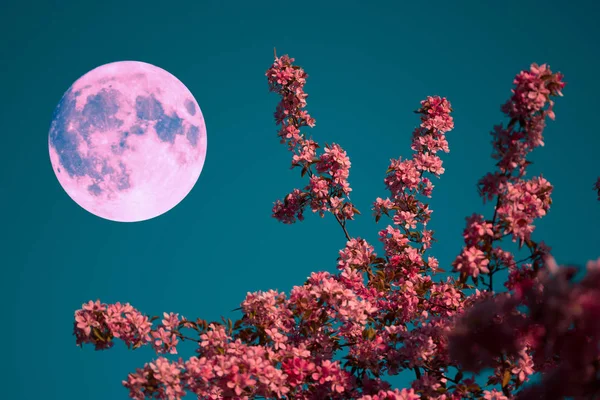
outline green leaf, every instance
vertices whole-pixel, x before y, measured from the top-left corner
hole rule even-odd
[[[478,392],[482,389],[481,388],[478,384],[474,383],[475,384],[468,385],[468,387],[469,391],[474,392]]]
[[[510,381],[511,377],[511,374],[509,370],[507,368],[504,372],[502,383],[502,386],[503,388],[507,386]]]
[[[93,334],[97,339],[98,340],[103,342],[106,340],[100,335],[100,331],[96,328],[95,327],[91,329]]]
[[[362,334],[363,338],[368,339],[366,340],[371,340],[376,336],[376,332],[375,331],[372,327],[369,327],[365,329]]]

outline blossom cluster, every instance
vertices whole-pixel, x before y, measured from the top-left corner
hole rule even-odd
[[[302,68],[293,65],[294,59],[284,55],[276,60],[266,73],[271,91],[281,95],[281,100],[276,109],[275,121],[280,127],[278,135],[293,153],[292,168],[300,167],[302,176],[308,173],[309,183],[303,190],[295,189],[284,197],[283,201],[277,201],[273,208],[273,216],[280,221],[289,224],[303,219],[304,210],[308,206],[323,217],[326,211],[333,213],[342,225],[347,220],[352,220],[357,210],[346,197],[352,192],[348,180],[351,163],[347,154],[338,144],[326,145],[323,153],[317,157],[317,151],[320,147],[315,141],[306,138],[300,130],[303,127],[315,127],[315,120],[305,110],[307,95],[304,91],[307,75]]]
[[[543,269],[535,276],[520,280],[513,291],[480,301],[460,318],[449,339],[452,354],[466,370],[479,371],[483,368],[494,367],[497,375],[502,378],[504,391],[509,393],[511,388],[520,387],[536,370],[544,373],[541,382],[526,387],[517,395],[521,400],[579,398],[593,398],[598,386],[598,370],[600,362],[600,259],[588,262],[586,275],[581,281],[574,280],[578,268],[571,266],[559,267],[551,256]],[[504,377],[513,377],[513,386]]]
[[[434,281],[433,275],[444,272],[438,260],[427,252],[433,247],[434,233],[428,226],[432,211],[425,201],[433,195],[432,177],[438,178],[445,172],[439,152],[450,152],[446,136],[455,126],[448,99],[429,95],[419,107],[420,124],[412,133],[412,158],[391,160],[384,181],[390,197],[375,199],[372,210],[377,223],[386,215],[391,223],[378,232],[384,254],[378,257],[372,244],[359,237],[350,237],[345,224],[359,212],[349,200],[349,157],[338,144],[327,145],[318,156],[319,145],[300,131],[316,124],[306,110],[306,73],[288,56],[277,57],[266,74],[270,89],[282,97],[274,113],[280,139],[292,153],[292,166],[308,177],[308,185],[294,190],[273,206],[273,217],[287,225],[302,220],[306,207],[319,214],[332,213],[348,241],[339,254],[336,273],[314,272],[302,286],[295,286],[288,295],[274,290],[247,294],[240,307],[244,317],[234,322],[193,321],[172,313],[151,319],[129,305],[90,302],[75,312],[74,334],[78,345],[91,344],[100,350],[111,348],[116,338],[133,348],[150,345],[159,356],[123,381],[133,399],[153,398],[175,400],[192,393],[199,398],[366,399],[510,399],[518,395],[526,399],[589,396],[598,385],[600,325],[600,260],[588,264],[588,275],[579,283],[573,279],[575,269],[558,267],[550,257],[549,246],[532,240],[535,220],[546,215],[551,204],[552,185],[542,177],[524,178],[529,162],[525,156],[542,144],[546,117],[555,119],[553,97],[562,95],[562,74],[553,74],[547,65],[534,65],[516,76],[512,98],[501,108],[511,121],[494,129],[493,148],[498,170],[483,177],[479,186],[484,201],[496,200],[492,219],[476,214],[469,216],[463,234],[465,246],[452,265],[458,274]],[[409,388],[395,389],[382,377],[408,370],[416,376]],[[196,355],[188,359],[169,360],[167,354],[177,354],[177,343],[188,340],[197,343]],[[521,260],[498,244],[507,236],[529,250],[529,256]],[[497,294],[493,287],[494,273],[507,269],[506,293]],[[541,383],[527,387],[526,383],[535,372],[544,373]],[[600,192],[600,178],[595,187]]]
[[[561,96],[565,84],[561,73],[553,73],[547,65],[532,64],[529,71],[521,71],[514,80],[516,87],[510,100],[502,106],[502,111],[511,119],[506,128],[498,124],[492,133],[494,153],[492,157],[497,160],[497,171],[485,175],[480,181],[480,194],[485,201],[496,199],[493,219],[486,220],[480,215],[474,215],[467,219],[467,226],[464,233],[465,246],[453,265],[456,271],[460,272],[464,281],[469,276],[477,283],[478,276],[482,273],[490,275],[490,282],[494,273],[503,269],[515,269],[511,259],[496,257],[497,249],[492,244],[509,235],[522,246],[526,242],[531,249],[534,245],[530,237],[535,228],[533,224],[534,220],[545,216],[551,204],[552,185],[541,176],[525,180],[526,167],[532,163],[526,159],[527,154],[535,148],[544,144],[542,135],[545,125],[545,117],[555,118],[552,96]],[[502,263],[508,259],[510,264]],[[538,259],[545,254],[538,254]]]
[[[502,110],[510,120],[507,126],[497,125],[492,133],[493,158],[497,160],[497,171],[485,175],[479,182],[479,191],[484,201],[495,200],[494,215],[490,220],[476,214],[468,218],[464,232],[465,246],[452,265],[461,274],[462,282],[471,278],[475,284],[482,283],[492,293],[494,275],[503,270],[508,270],[507,290],[521,291],[521,283],[534,280],[550,253],[550,248],[542,242],[537,243],[532,240],[535,220],[545,216],[550,208],[553,186],[541,176],[525,180],[527,166],[531,164],[526,157],[535,148],[544,145],[543,138],[546,117],[555,119],[553,96],[561,96],[564,85],[561,73],[553,73],[547,65],[532,64],[529,71],[521,71],[514,80],[515,88],[509,101],[502,106]],[[509,396],[523,385],[535,371],[532,356],[533,349],[527,342],[519,339],[526,333],[514,330],[510,322],[523,316],[511,309],[514,305],[503,293],[486,299],[467,310],[466,317],[458,322],[450,338],[450,351],[453,360],[458,361],[463,369],[478,372],[484,367],[493,368],[494,372],[488,379],[488,383],[500,383],[503,396]],[[499,243],[508,236],[521,247],[526,244],[531,255],[517,262],[515,255],[501,247]],[[500,323],[480,327],[477,323],[491,319]],[[484,335],[490,346],[480,345]],[[497,312],[505,311],[505,319],[499,318]],[[511,337],[513,341],[508,343],[501,338]],[[476,320],[477,324],[465,325],[466,321],[470,323]],[[474,334],[479,340],[471,340]]]

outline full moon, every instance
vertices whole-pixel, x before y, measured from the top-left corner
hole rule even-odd
[[[190,192],[200,176],[206,156],[207,142],[205,122],[197,101],[182,82],[165,70],[144,62],[124,61],[100,66],[83,75],[65,93],[54,111],[49,134],[49,150],[51,164],[61,186],[76,203],[94,215],[113,221],[134,222],[150,219],[165,213],[181,202]]]

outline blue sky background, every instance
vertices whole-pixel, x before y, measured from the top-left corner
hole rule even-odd
[[[377,232],[385,223],[375,224],[369,208],[375,198],[388,196],[382,181],[390,158],[410,155],[410,135],[419,120],[412,112],[426,95],[444,95],[452,102],[456,127],[448,136],[451,152],[443,157],[446,173],[435,184],[431,225],[439,241],[430,252],[447,268],[461,248],[465,217],[479,211],[490,217],[492,209],[483,206],[474,185],[493,165],[489,133],[494,125],[504,120],[499,107],[510,95],[513,76],[533,62],[546,63],[566,75],[565,97],[557,100],[557,120],[549,124],[545,134],[546,146],[533,152],[530,174],[542,173],[555,187],[550,214],[538,223],[535,238],[548,242],[559,262],[581,263],[600,256],[600,204],[591,188],[600,171],[598,163],[597,96],[599,92],[597,44],[600,38],[597,22],[600,8],[595,1],[430,1],[426,2],[376,1],[237,2],[233,1],[108,1],[99,2],[53,1],[23,2],[7,0],[0,7],[0,76],[4,77],[0,110],[4,153],[0,168],[3,217],[1,299],[5,309],[0,337],[4,345],[3,392],[6,399],[127,399],[121,380],[155,356],[151,350],[127,351],[122,344],[107,352],[76,348],[72,330],[73,312],[89,299],[128,302],[149,315],[170,311],[210,320],[240,316],[233,312],[249,291],[276,289],[288,291],[316,270],[335,271],[336,259],[346,240],[333,218],[308,215],[305,222],[288,227],[270,218],[272,203],[305,182],[289,167],[291,154],[278,141],[272,114],[279,98],[269,93],[264,73],[272,62],[273,47],[296,58],[308,74],[308,110],[318,123],[310,132],[318,143],[339,143],[351,156],[352,199],[364,214],[348,226],[350,233],[377,244]],[[202,109],[208,129],[208,151],[204,170],[195,188],[179,206],[154,220],[130,224],[110,222],[85,212],[66,195],[51,170],[47,146],[51,115],[65,90],[80,76],[99,65],[120,60],[139,60],[162,67],[178,77],[194,94]],[[393,378],[395,386],[406,384],[404,378]]]

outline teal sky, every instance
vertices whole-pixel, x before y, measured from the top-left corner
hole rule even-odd
[[[534,238],[549,243],[558,262],[581,263],[600,256],[600,204],[591,188],[600,171],[598,159],[598,54],[600,5],[593,1],[364,1],[178,1],[27,1],[5,0],[0,7],[0,75],[3,79],[1,107],[3,147],[1,197],[3,216],[1,299],[5,309],[0,336],[4,345],[3,399],[127,399],[121,380],[155,356],[150,349],[127,351],[122,345],[105,352],[77,348],[72,333],[73,312],[90,299],[128,302],[150,316],[170,311],[210,320],[239,317],[234,311],[248,291],[275,289],[288,291],[316,270],[335,271],[336,259],[346,240],[333,218],[308,215],[305,222],[288,227],[270,218],[272,203],[306,182],[289,169],[291,154],[279,142],[272,114],[279,98],[268,92],[265,70],[272,64],[273,50],[292,56],[308,72],[308,109],[318,124],[310,133],[319,144],[337,142],[350,154],[352,199],[363,214],[348,227],[351,235],[366,238],[381,252],[376,238],[385,221],[375,224],[369,208],[375,198],[388,196],[382,180],[390,158],[410,155],[410,135],[419,120],[412,112],[426,95],[445,95],[453,105],[456,128],[448,136],[451,153],[442,155],[446,172],[435,184],[431,225],[439,242],[430,250],[446,268],[461,249],[465,217],[479,211],[490,217],[492,208],[483,206],[474,184],[493,166],[489,131],[504,120],[499,107],[509,97],[514,75],[534,62],[547,64],[566,75],[565,97],[556,100],[557,121],[549,123],[545,133],[546,147],[535,150],[530,175],[542,173],[555,187],[550,215],[538,222]],[[156,219],[130,224],[111,222],[87,213],[70,199],[56,180],[48,158],[48,131],[53,110],[70,85],[89,70],[105,63],[122,60],[144,61],[168,70],[189,88],[202,108],[208,130],[208,150],[204,169],[194,189],[177,207]],[[399,386],[407,382],[398,376],[391,381]],[[181,356],[193,355],[188,346]]]

